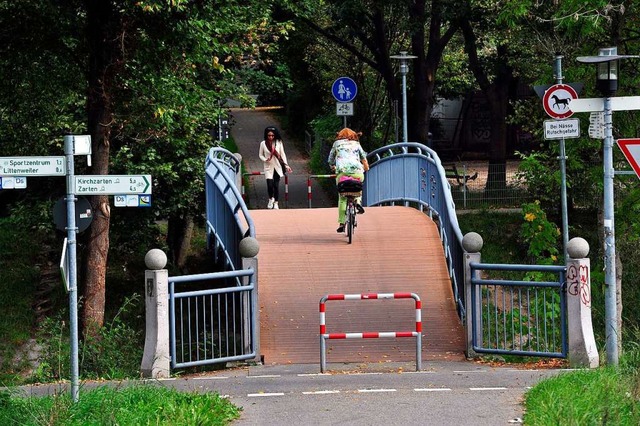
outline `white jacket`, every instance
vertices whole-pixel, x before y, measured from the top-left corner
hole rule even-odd
[[[265,179],[273,179],[274,170],[281,178],[285,174],[276,155],[272,155],[268,149],[264,140],[260,143],[259,157],[263,162],[264,165]],[[288,164],[287,158],[284,149],[283,142],[280,140],[275,140],[275,150],[285,164]]]

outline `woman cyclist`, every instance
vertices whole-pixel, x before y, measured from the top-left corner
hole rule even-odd
[[[347,178],[355,179],[364,182],[364,172],[370,169],[366,157],[366,153],[359,142],[360,133],[357,133],[349,128],[342,128],[337,134],[327,161],[336,174],[336,184]],[[344,232],[345,214],[347,202],[346,197],[339,195],[338,210],[338,218],[339,226],[337,229],[338,234]],[[359,214],[364,214],[364,209],[361,204],[361,197],[356,198],[356,207]]]

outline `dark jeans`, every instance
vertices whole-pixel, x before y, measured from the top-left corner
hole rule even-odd
[[[273,179],[266,179],[267,187],[268,194],[269,198],[274,198],[275,202],[279,200],[279,187],[280,177],[277,172],[274,172],[273,177]]]

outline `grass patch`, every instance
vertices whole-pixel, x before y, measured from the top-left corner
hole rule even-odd
[[[545,380],[529,391],[526,396],[524,423],[531,426],[546,425],[640,425],[640,404],[638,400],[638,370],[631,374],[623,373],[624,370],[612,368],[601,368],[594,370],[588,370],[566,373],[556,377]]]
[[[240,409],[215,393],[200,394],[192,392],[187,393],[157,386],[143,385],[136,385],[129,387],[116,388],[104,387],[80,392],[79,401],[74,404],[68,393],[52,396],[23,398],[7,392],[0,393],[0,424],[41,425],[138,425],[142,424],[169,425],[225,425],[240,416]]]

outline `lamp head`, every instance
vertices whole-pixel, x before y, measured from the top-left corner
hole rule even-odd
[[[637,55],[617,55],[617,47],[600,48],[597,56],[585,56],[576,58],[578,62],[596,64],[596,87],[606,96],[613,96],[618,88],[619,60],[629,58],[637,58]]]
[[[618,74],[619,60],[611,60],[613,61],[601,62],[597,64],[596,88],[605,96],[612,96],[618,91]]]
[[[409,60],[417,58],[417,56],[407,54],[407,51],[401,51],[399,55],[393,55],[389,57],[392,59],[396,59],[400,60],[400,66],[399,70],[400,74],[404,76],[408,73],[409,65]]]

